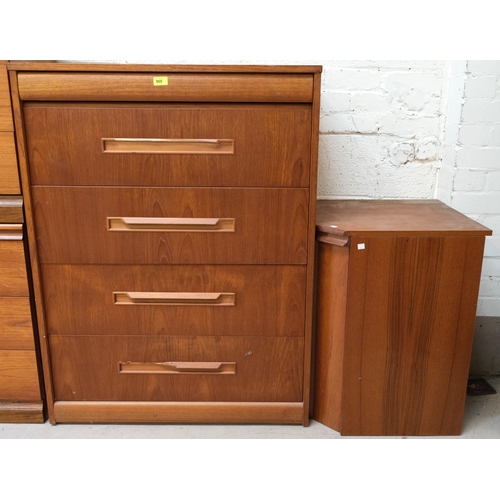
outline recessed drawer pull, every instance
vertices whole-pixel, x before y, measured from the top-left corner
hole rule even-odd
[[[158,292],[113,292],[114,305],[172,305],[177,306],[181,305],[210,306],[235,306],[235,293],[196,293]]]
[[[119,373],[150,374],[205,374],[228,375],[232,375],[236,374],[236,362],[143,362],[119,362]]]
[[[139,138],[102,138],[102,149],[103,153],[140,154],[234,154],[234,139],[161,139]]]
[[[108,231],[149,231],[172,232],[235,232],[235,218],[152,218],[130,217],[107,217],[107,223]]]

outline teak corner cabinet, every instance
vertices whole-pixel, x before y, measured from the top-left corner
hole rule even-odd
[[[41,346],[49,418],[51,422],[159,422],[308,423],[310,394],[318,131],[321,66],[182,66],[10,63],[9,68]]]
[[[461,433],[485,236],[492,234],[490,230],[435,200],[367,201],[318,201],[317,221],[318,259],[314,418],[345,435],[395,435],[457,435]]]

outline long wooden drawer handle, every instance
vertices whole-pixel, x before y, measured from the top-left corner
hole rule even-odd
[[[235,306],[235,293],[189,293],[183,292],[179,293],[175,292],[113,292],[114,305],[172,305],[177,306],[181,305],[212,306]]]
[[[23,224],[0,224],[0,240],[18,241],[23,239]]]
[[[236,362],[119,362],[119,373],[152,374],[208,374],[227,375],[236,374]]]
[[[234,139],[164,139],[142,138],[102,138],[102,149],[103,153],[140,154],[234,154]]]
[[[107,217],[107,224],[108,231],[150,231],[173,232],[235,232],[235,218],[154,218],[132,217]]]

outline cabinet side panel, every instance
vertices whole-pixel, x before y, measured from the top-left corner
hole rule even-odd
[[[462,287],[455,292],[460,301],[455,311],[458,321],[452,352],[450,344],[450,357],[453,356],[453,361],[449,374],[449,382],[446,393],[446,404],[440,424],[439,435],[459,435],[462,430],[462,424],[466,394],[467,381],[469,372],[475,321],[485,238],[481,236],[467,238],[463,245],[465,249],[464,265],[462,269]]]
[[[12,100],[12,109],[16,132],[17,150],[18,154],[20,177],[22,188],[24,207],[26,219],[26,226],[28,239],[31,275],[33,284],[34,298],[36,308],[38,333],[39,337],[41,358],[43,363],[44,389],[47,405],[48,415],[52,423],[54,423],[53,412],[53,403],[52,380],[48,342],[45,333],[45,321],[42,286],[39,269],[35,230],[33,220],[32,204],[29,171],[26,150],[23,119],[22,112],[22,104],[19,98],[17,83],[17,73],[10,70],[9,74]]]
[[[314,407],[313,418],[318,421],[340,432],[341,406],[341,393],[343,361],[348,270],[349,248],[319,243],[318,254],[317,300],[316,307],[317,315],[315,357],[314,397]]]
[[[312,351],[313,337],[313,304],[314,288],[315,268],[314,264],[315,256],[316,214],[317,182],[319,131],[320,99],[321,89],[321,74],[318,73],[314,75],[314,87],[312,109],[311,134],[311,151],[309,193],[308,222],[307,287],[305,299],[306,307],[305,339],[304,358],[304,405],[303,426],[309,425],[309,416],[311,412]]]

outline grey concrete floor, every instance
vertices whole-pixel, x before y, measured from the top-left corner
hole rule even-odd
[[[307,428],[297,425],[180,425],[162,424],[146,425],[122,424],[118,425],[96,424],[64,424],[52,425],[47,422],[43,424],[0,424],[0,439],[333,439],[342,438],[339,433],[313,420]],[[461,439],[500,439],[500,377],[483,377],[499,392],[494,395],[467,397]]]

